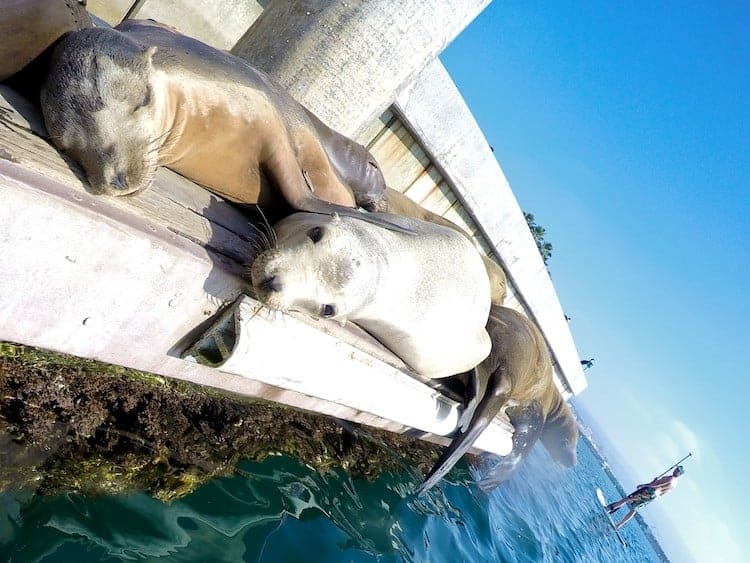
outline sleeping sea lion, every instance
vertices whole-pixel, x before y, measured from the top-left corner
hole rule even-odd
[[[484,359],[490,351],[490,341],[484,327],[490,307],[490,290],[483,264],[470,240],[451,229],[423,221],[388,214],[368,213],[360,217],[302,213],[296,213],[275,224],[277,244],[259,255],[251,266],[251,278],[257,297],[270,308],[288,311],[301,311],[313,316],[354,322],[369,332],[419,374],[429,378],[440,378],[470,370]]]
[[[501,459],[501,463],[480,481],[480,486],[486,490],[505,480],[525,456],[538,438],[556,461],[567,467],[575,466],[578,431],[576,420],[552,380],[552,367],[545,340],[537,327],[526,317],[512,309],[492,305],[486,328],[492,343],[490,355],[477,367],[481,397],[466,430],[460,431],[438,460],[418,489],[417,494],[425,492],[436,484],[470,448],[474,441],[501,410],[505,411],[514,427],[513,448],[510,454]]]
[[[82,166],[94,192],[123,196],[149,187],[157,166],[164,165],[232,201],[258,204],[271,210],[285,203],[294,209],[329,213],[335,206],[376,208],[385,186],[380,169],[365,148],[326,127],[267,76],[239,58],[181,34],[155,22],[127,20],[114,29],[87,29],[66,35],[54,50],[50,71],[41,93],[42,112],[53,142]]]

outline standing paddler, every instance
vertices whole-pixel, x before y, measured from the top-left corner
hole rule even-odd
[[[676,487],[678,478],[684,473],[684,469],[682,465],[676,464],[673,468],[671,475],[661,475],[653,479],[651,482],[639,485],[632,493],[621,499],[606,506],[607,512],[611,514],[627,503],[630,507],[629,511],[621,521],[614,526],[618,530],[634,516],[638,509],[654,499],[667,493]],[[693,454],[688,454],[682,461]]]

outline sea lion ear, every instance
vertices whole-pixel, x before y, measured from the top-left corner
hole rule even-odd
[[[337,212],[334,212],[332,215],[332,221],[335,225],[335,223],[338,223],[342,220]]]
[[[153,56],[158,49],[156,46],[149,46],[142,51],[142,55],[145,60],[149,66],[153,64]]]

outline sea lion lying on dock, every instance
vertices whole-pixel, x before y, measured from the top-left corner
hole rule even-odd
[[[490,351],[490,340],[484,327],[490,307],[490,289],[482,261],[469,239],[453,230],[428,222],[388,214],[368,213],[358,217],[303,213],[295,213],[274,225],[277,241],[274,247],[261,253],[251,265],[251,278],[257,297],[270,308],[286,311],[300,311],[313,316],[354,322],[369,332],[419,374],[431,378],[441,378],[470,370],[484,359]]]
[[[468,450],[476,439],[501,410],[505,411],[514,427],[513,450],[478,483],[484,489],[490,489],[508,478],[539,438],[552,457],[567,468],[575,465],[578,430],[576,420],[552,380],[552,366],[544,339],[537,327],[523,315],[509,308],[492,306],[486,328],[492,342],[491,353],[476,369],[480,383],[479,400],[466,430],[460,431],[438,460],[418,489],[418,494],[425,492],[439,482]]]
[[[426,209],[401,192],[387,187],[385,191],[385,198],[384,211],[390,213],[427,221],[451,228],[470,238],[470,234],[451,221]],[[507,280],[504,270],[493,260],[480,252],[483,261],[489,278],[491,290],[491,300],[493,305],[502,305],[507,291]]]
[[[91,27],[92,23],[85,9],[86,0],[5,0],[2,4],[2,14],[0,18],[0,80],[4,80],[22,69],[49,47],[60,37],[67,32]]]
[[[285,203],[295,210],[330,212],[336,206],[377,209],[386,185],[374,159],[364,147],[329,129],[268,77],[243,60],[178,33],[156,22],[127,20],[113,29],[87,29],[66,35],[54,50],[50,71],[40,94],[44,119],[54,143],[82,166],[94,192],[123,196],[144,189],[151,185],[157,166],[164,165],[232,201],[257,204],[268,209]]]

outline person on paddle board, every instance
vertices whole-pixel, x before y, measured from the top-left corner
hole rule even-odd
[[[628,502],[630,510],[620,522],[615,525],[618,530],[633,517],[639,508],[654,499],[665,494],[676,487],[677,480],[684,472],[683,466],[678,465],[670,475],[653,479],[651,482],[639,485],[635,491],[623,498],[606,506],[607,512],[611,514]]]

